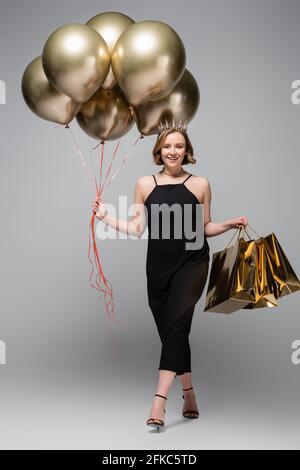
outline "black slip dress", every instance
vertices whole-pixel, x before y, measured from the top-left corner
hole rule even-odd
[[[191,353],[188,339],[195,305],[201,296],[207,279],[209,266],[209,246],[203,230],[203,224],[196,215],[196,208],[200,203],[197,198],[187,187],[185,183],[192,175],[190,174],[182,183],[158,185],[154,174],[155,186],[143,204],[147,208],[148,242],[146,262],[147,288],[149,305],[154,317],[162,345],[159,369],[175,371],[177,376],[187,372],[191,372]],[[183,227],[184,221],[187,217],[195,234],[197,229],[202,230],[203,245],[194,249],[186,249],[186,242],[193,242],[197,238],[186,238],[183,228],[181,239],[174,235],[174,216],[170,210],[168,217],[162,223],[163,214],[152,218],[151,211],[159,211],[163,204],[170,206],[178,203],[182,210],[181,222]],[[164,234],[162,228],[169,224],[169,235]]]

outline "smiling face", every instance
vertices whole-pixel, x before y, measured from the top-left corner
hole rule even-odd
[[[166,138],[161,148],[161,158],[166,168],[172,168],[172,170],[180,169],[184,158],[186,154],[186,143],[185,138],[181,132],[174,131],[166,136]]]

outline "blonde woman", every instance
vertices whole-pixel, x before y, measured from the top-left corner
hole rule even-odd
[[[159,366],[159,378],[147,425],[156,427],[157,431],[164,426],[165,405],[170,388],[175,377],[180,376],[184,401],[182,413],[185,418],[198,418],[199,412],[192,383],[191,356],[189,337],[195,306],[202,294],[206,283],[209,268],[210,252],[207,238],[219,235],[229,230],[248,223],[246,216],[217,223],[212,222],[210,214],[211,193],[210,184],[206,178],[190,174],[184,170],[183,166],[196,163],[193,153],[193,148],[185,128],[173,126],[160,130],[153,151],[154,164],[164,167],[160,171],[150,176],[141,177],[137,180],[134,196],[135,209],[134,215],[130,221],[116,219],[107,214],[103,201],[96,200],[92,208],[96,217],[116,229],[134,236],[141,237],[147,225],[149,230],[146,266],[148,301],[155,321],[162,345]],[[162,206],[172,208],[174,204],[181,208],[181,222],[177,224],[177,228],[187,220],[196,234],[193,239],[185,236],[185,230],[180,238],[174,236],[175,230],[174,218],[171,213],[167,214],[161,225],[158,216],[154,225],[152,214],[157,215]],[[162,226],[163,222],[169,226],[169,237],[162,237]],[[203,234],[201,247],[197,246],[197,238],[202,229]],[[198,207],[203,208],[203,216],[201,222],[197,216]],[[190,211],[183,214],[188,206]],[[187,241],[191,247],[187,250]],[[141,206],[147,210],[141,211]]]

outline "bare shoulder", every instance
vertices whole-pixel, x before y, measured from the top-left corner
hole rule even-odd
[[[211,190],[210,184],[207,178],[202,176],[196,176],[196,181],[198,188],[202,193],[203,194],[209,193]]]
[[[187,181],[186,185],[188,185],[190,190],[195,194],[199,201],[199,202],[203,203],[204,199],[204,198],[209,191],[210,187],[209,184],[208,179],[202,176],[193,175],[193,178],[189,178]]]
[[[136,186],[138,188],[143,192],[147,191],[149,188],[153,186],[154,182],[153,176],[151,175],[149,176],[142,176],[137,179]]]
[[[208,179],[203,176],[199,176],[195,175],[194,178],[195,178],[197,183],[202,186],[205,187],[209,186],[209,182]]]
[[[152,175],[145,175],[147,176],[142,176],[138,178],[136,184],[136,188],[139,193],[142,197],[143,200],[145,201],[147,197],[153,188],[155,184],[154,179]]]
[[[137,179],[137,184],[142,187],[154,181],[152,175],[145,175],[147,176],[142,176]]]

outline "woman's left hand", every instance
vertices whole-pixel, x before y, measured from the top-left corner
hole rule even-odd
[[[246,217],[242,216],[241,217],[233,219],[231,221],[232,228],[239,228],[241,226],[246,226],[248,223],[248,219]]]

